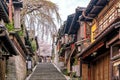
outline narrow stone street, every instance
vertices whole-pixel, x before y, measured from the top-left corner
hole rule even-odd
[[[55,66],[51,63],[42,63],[38,64],[36,68],[32,74],[29,80],[66,80],[66,78],[62,75],[63,74],[59,72]]]

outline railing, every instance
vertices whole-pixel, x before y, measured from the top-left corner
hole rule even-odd
[[[109,25],[113,23],[113,22],[119,18],[120,18],[120,8],[116,8],[112,9],[105,15],[103,19],[101,19],[98,25],[98,27],[93,33],[94,39],[98,37],[104,30],[108,28]]]

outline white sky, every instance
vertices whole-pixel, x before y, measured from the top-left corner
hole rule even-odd
[[[59,8],[59,12],[63,22],[64,21],[67,19],[67,16],[73,13],[75,13],[75,9],[79,6],[80,7],[86,7],[90,1],[91,0],[50,0],[53,2],[57,4]]]

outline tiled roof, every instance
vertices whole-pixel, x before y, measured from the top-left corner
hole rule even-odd
[[[92,21],[93,19],[94,18],[95,18],[106,5],[109,1],[110,0],[91,0],[86,9],[83,13],[84,15],[83,14],[80,18],[81,21]]]

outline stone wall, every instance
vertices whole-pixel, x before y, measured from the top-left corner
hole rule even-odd
[[[25,80],[27,72],[26,66],[26,62],[22,56],[21,55],[17,55],[17,56],[10,57],[7,62],[7,80]]]
[[[17,80],[16,72],[15,61],[15,57],[9,57],[9,59],[7,61],[7,80]]]
[[[17,80],[25,80],[27,74],[26,61],[24,59],[20,54],[19,56],[15,56],[15,62],[16,66]]]

